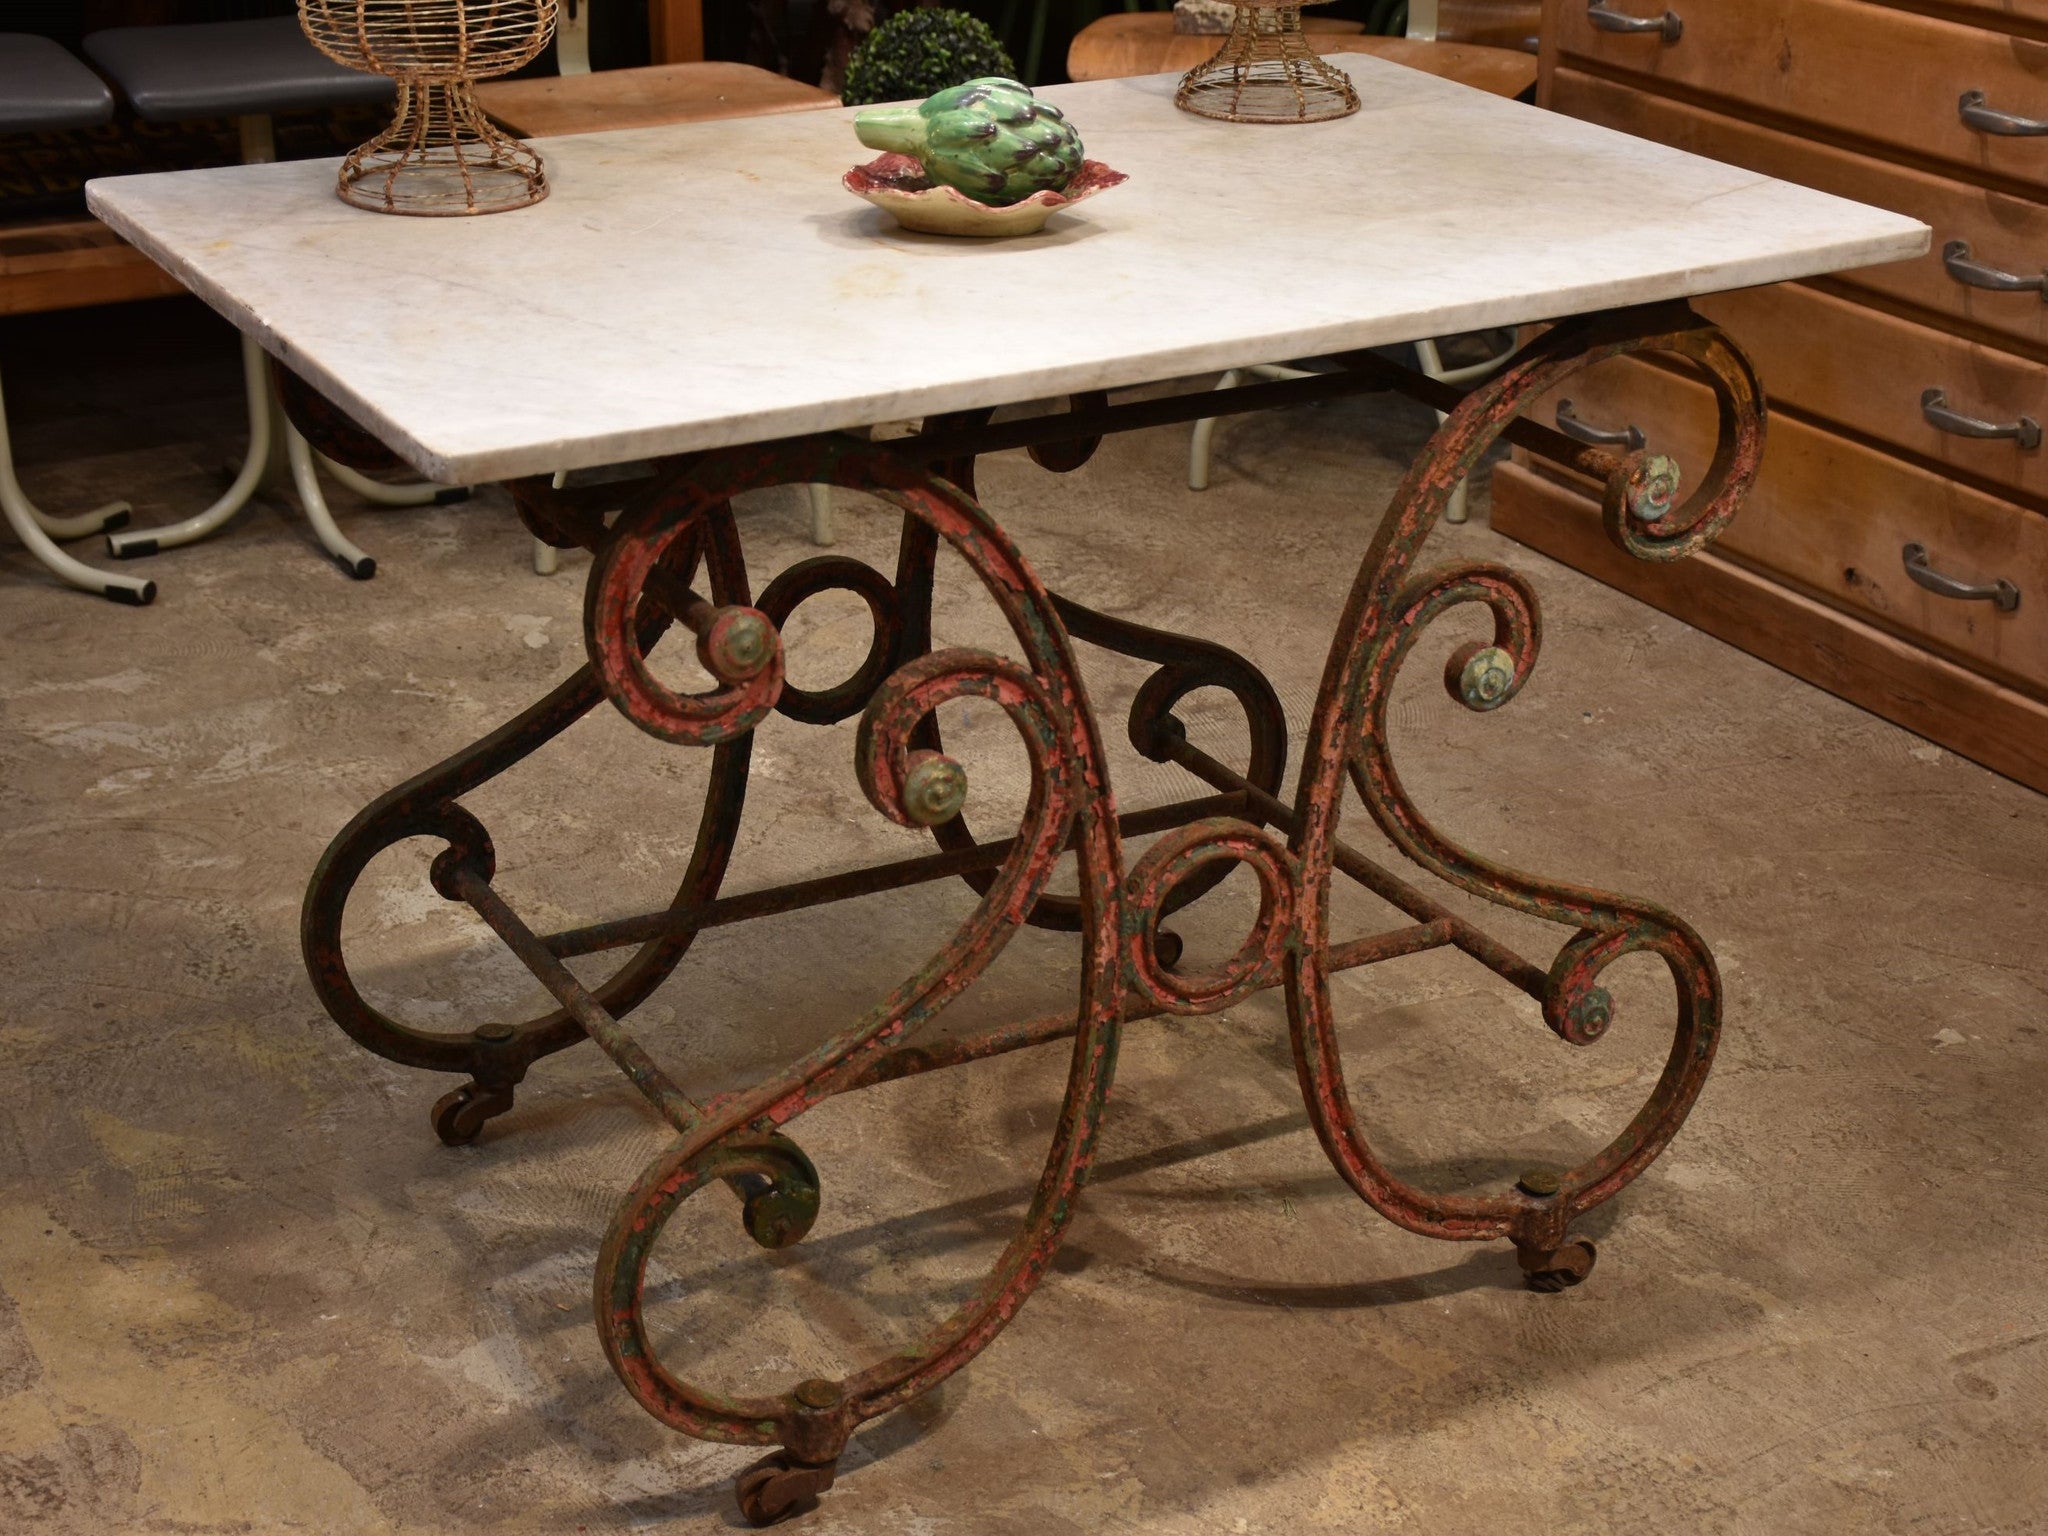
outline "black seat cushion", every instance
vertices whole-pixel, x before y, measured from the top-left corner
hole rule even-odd
[[[0,33],[0,133],[47,131],[97,126],[112,120],[114,104],[112,94],[96,75],[52,40],[30,34]]]
[[[294,17],[242,21],[107,29],[90,34],[83,41],[84,53],[113,78],[140,116],[150,121],[174,121],[196,117],[257,115],[386,101],[396,90],[390,79],[346,68],[322,55],[305,36]]]

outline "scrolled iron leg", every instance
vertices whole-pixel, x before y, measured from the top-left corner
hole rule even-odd
[[[804,1511],[832,1484],[838,1459],[855,1427],[924,1395],[987,1346],[1036,1287],[1056,1252],[1086,1175],[1114,1068],[1122,1000],[1122,873],[1100,742],[1055,605],[997,525],[958,487],[864,445],[817,441],[695,460],[668,489],[622,517],[594,563],[586,633],[607,692],[634,723],[667,741],[740,740],[770,708],[813,720],[860,712],[855,770],[874,809],[904,828],[944,823],[957,815],[966,785],[951,762],[925,745],[933,713],[955,699],[993,705],[1009,717],[1030,762],[1032,787],[1017,834],[952,941],[878,1005],[782,1072],[691,1115],[673,1117],[680,1138],[643,1173],[613,1218],[595,1267],[594,1307],[600,1340],[624,1385],[652,1415],[689,1435],[730,1443],[780,1446],[741,1476],[736,1492],[743,1516],[760,1525]],[[1025,1221],[974,1295],[918,1342],[838,1381],[807,1380],[774,1397],[738,1399],[692,1386],[659,1359],[646,1329],[644,1292],[650,1253],[672,1215],[700,1188],[721,1181],[741,1195],[743,1224],[756,1242],[774,1249],[800,1239],[817,1213],[818,1173],[780,1128],[823,1099],[855,1085],[912,1023],[929,1020],[976,981],[1031,912],[1067,848],[1076,852],[1083,954],[1066,1099]],[[649,676],[625,628],[665,550],[736,492],[755,485],[828,481],[881,496],[962,555],[1009,620],[1019,659],[905,642],[897,584],[859,575],[840,557],[816,556],[772,583],[755,614],[764,629],[760,666],[710,694],[678,696]],[[868,662],[842,687],[806,694],[785,686],[778,623],[808,595],[836,585],[862,593],[875,613],[878,634]],[[701,639],[717,632],[711,615],[697,614]]]
[[[309,977],[330,1017],[365,1048],[401,1065],[463,1075],[468,1081],[439,1100],[431,1118],[436,1135],[453,1146],[474,1140],[486,1122],[511,1109],[514,1087],[534,1061],[584,1040],[584,1025],[565,1006],[519,1024],[486,1023],[468,1031],[426,1031],[388,1016],[365,999],[355,983],[343,941],[343,917],[355,886],[377,855],[412,837],[440,839],[466,870],[488,881],[492,856],[489,834],[461,804],[463,797],[511,769],[580,720],[606,696],[593,666],[586,665],[542,699],[487,736],[375,800],[336,835],[311,876],[301,916],[301,947]],[[752,738],[744,737],[713,747],[710,777],[690,859],[671,902],[677,908],[714,900],[732,859],[745,798]],[[653,934],[588,998],[591,1005],[613,1019],[628,1016],[668,977],[694,942],[696,930],[685,927]],[[726,607],[745,604],[744,569],[729,516],[711,519],[711,594]],[[651,602],[637,621],[636,642],[641,654],[654,646],[673,622],[668,611]],[[667,573],[686,586],[705,554],[700,544]],[[434,886],[446,900],[463,900],[462,891]]]
[[[1686,359],[1704,372],[1719,401],[1721,441],[1700,487],[1680,505],[1678,467],[1662,456],[1579,451],[1575,466],[1607,478],[1606,521],[1611,538],[1641,559],[1678,560],[1710,543],[1732,518],[1757,471],[1765,425],[1763,397],[1747,360],[1720,333],[1681,306],[1659,306],[1573,321],[1555,328],[1451,412],[1400,487],[1360,571],[1331,652],[1304,754],[1302,808],[1291,846],[1303,869],[1302,951],[1288,988],[1296,1064],[1313,1125],[1340,1175],[1379,1212],[1410,1230],[1453,1240],[1512,1239],[1529,1288],[1555,1292],[1583,1282],[1596,1261],[1594,1244],[1569,1232],[1574,1219],[1618,1193],[1654,1160],[1682,1125],[1711,1067],[1721,1021],[1721,987],[1712,957],[1701,938],[1677,916],[1653,904],[1530,875],[1463,849],[1425,819],[1399,779],[1388,744],[1387,717],[1395,679],[1423,632],[1453,608],[1475,607],[1493,619],[1492,643],[1466,646],[1451,657],[1443,678],[1451,697],[1476,712],[1492,712],[1514,700],[1534,668],[1542,636],[1536,598],[1520,574],[1501,566],[1469,561],[1412,570],[1421,546],[1466,477],[1524,407],[1583,367],[1626,352],[1662,352]],[[1498,905],[1576,930],[1546,971],[1523,962],[1495,966],[1540,1002],[1544,1023],[1568,1044],[1589,1049],[1610,1032],[1615,1010],[1600,974],[1627,953],[1657,953],[1671,973],[1678,1002],[1671,1050],[1649,1099],[1614,1141],[1576,1169],[1534,1172],[1504,1195],[1437,1195],[1407,1184],[1379,1161],[1352,1112],[1331,1012],[1327,973],[1329,894],[1347,780],[1381,830],[1407,858],[1450,884]]]
[[[803,1513],[831,1486],[853,1430],[928,1393],[1001,1333],[1051,1266],[1088,1175],[1126,1018],[1216,1012],[1268,987],[1285,986],[1296,1064],[1311,1123],[1341,1176],[1388,1219],[1429,1236],[1513,1241],[1532,1290],[1561,1290],[1586,1278],[1597,1255],[1570,1225],[1640,1174],[1677,1131],[1711,1067],[1722,999],[1712,957],[1696,933],[1661,907],[1530,877],[1457,848],[1424,820],[1400,785],[1386,743],[1392,682],[1423,631],[1449,609],[1475,604],[1493,618],[1493,641],[1459,650],[1444,674],[1451,695],[1476,712],[1511,703],[1533,669],[1541,634],[1534,594],[1513,570],[1470,562],[1411,573],[1413,557],[1458,484],[1523,405],[1578,367],[1627,351],[1668,350],[1702,364],[1722,401],[1724,441],[1701,491],[1677,507],[1675,465],[1643,455],[1570,460],[1609,475],[1609,531],[1644,559],[1678,559],[1719,532],[1754,472],[1762,403],[1740,354],[1681,306],[1562,324],[1448,417],[1373,541],[1332,649],[1292,807],[1278,798],[1287,734],[1271,684],[1227,649],[1113,620],[1047,593],[1006,534],[972,499],[971,463],[930,472],[872,445],[825,437],[677,460],[637,487],[615,524],[560,488],[516,482],[511,490],[536,537],[594,551],[584,629],[591,665],[515,722],[369,807],[333,844],[309,892],[303,934],[317,988],[342,1027],[390,1058],[472,1077],[444,1102],[448,1131],[460,1135],[500,1111],[527,1063],[587,1035],[608,1053],[677,1133],[613,1214],[592,1279],[596,1331],[619,1380],[653,1417],[697,1439],[775,1448],[738,1480],[740,1512],[757,1525]],[[1072,1039],[1066,1094],[1025,1219],[979,1287],[916,1344],[845,1376],[746,1399],[695,1387],[659,1359],[645,1319],[648,1264],[668,1222],[694,1193],[720,1182],[737,1194],[747,1234],[770,1250],[802,1240],[819,1213],[819,1173],[784,1130],[834,1094],[1055,1039]],[[968,877],[981,900],[943,948],[881,1001],[781,1071],[702,1105],[687,1098],[619,1022],[672,968],[700,925],[774,911],[804,886],[821,902],[840,875],[719,900],[753,730],[771,711],[818,724],[857,716],[855,774],[872,808],[902,828],[932,827],[942,852],[864,871],[880,888]],[[1440,1197],[1405,1184],[1379,1161],[1351,1112],[1330,1004],[1331,971],[1454,944],[1538,999],[1544,1024],[1573,1047],[1595,1047],[1613,1020],[1601,973],[1625,954],[1656,953],[1669,967],[1679,1000],[1672,1049],[1651,1099],[1612,1144],[1575,1169],[1531,1172],[1506,1194]],[[541,938],[496,892],[490,837],[459,802],[603,698],[660,741],[713,750],[712,782],[690,874],[669,910]],[[433,888],[470,905],[564,1006],[545,1020],[458,1037],[406,1031],[362,1002],[339,955],[342,904],[368,859],[405,837],[440,838]],[[905,514],[896,580],[838,556],[814,556],[780,575],[751,606],[729,504],[739,491],[824,482],[876,494]],[[1080,977],[1073,1012],[964,1041],[910,1038],[975,983],[1025,922],[1080,932]],[[1153,662],[1127,726],[1140,753],[1186,767],[1224,793],[1117,818],[1097,726],[1073,656],[1075,639]],[[977,845],[961,820],[970,786],[931,725],[940,707],[969,699],[1008,718],[1031,765],[1031,789],[1014,838]],[[1413,862],[1471,894],[1575,930],[1547,969],[1524,960],[1336,839],[1348,778],[1383,833]],[[800,603],[835,588],[861,596],[875,620],[868,658],[838,686],[808,692],[786,683],[781,627]],[[931,557],[942,540],[961,556],[1007,619],[1017,657],[930,646]],[[1258,879],[1260,911],[1249,935],[1220,967],[1190,974],[1164,918],[1240,866]],[[1234,693],[1253,737],[1243,774],[1195,749],[1174,706],[1198,688]],[[1329,886],[1338,869],[1408,913],[1411,927],[1332,945]],[[647,652],[671,619],[694,632],[710,691],[676,693],[647,669]],[[562,960],[635,943],[643,947],[612,981],[586,991]],[[1065,855],[1074,855],[1079,894],[1050,901],[1045,887]],[[1120,824],[1158,837],[1126,871]],[[711,572],[709,599],[691,588],[700,563]]]

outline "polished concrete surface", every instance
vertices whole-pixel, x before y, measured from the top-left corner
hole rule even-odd
[[[931,1398],[863,1430],[807,1531],[823,1536],[1597,1532],[2035,1532],[2048,1530],[2048,944],[2048,801],[1487,533],[1483,502],[1434,546],[1529,572],[1546,602],[1545,658],[1519,700],[1483,718],[1453,707],[1436,677],[1466,618],[1426,641],[1396,696],[1394,746],[1424,808],[1489,856],[1665,901],[1715,946],[1728,992],[1718,1067],[1680,1139],[1640,1182],[1583,1224],[1602,1254],[1588,1283],[1558,1297],[1524,1292],[1508,1245],[1445,1246],[1392,1228],[1344,1190],[1304,1125],[1278,999],[1129,1031],[1095,1177],[1055,1269],[1011,1328]],[[163,595],[141,612],[61,589],[9,545],[0,560],[0,1529],[62,1532],[722,1531],[736,1525],[729,1478],[756,1453],[683,1439],[641,1412],[613,1378],[590,1327],[590,1264],[617,1197],[667,1140],[645,1103],[592,1046],[546,1060],[474,1147],[441,1147],[426,1109],[452,1083],[369,1056],[327,1021],[300,969],[297,907],[320,848],[366,800],[527,704],[579,662],[582,556],[540,579],[501,497],[413,513],[370,511],[335,493],[345,529],[382,562],[366,585],[327,565],[285,501],[259,504],[224,538],[146,562]],[[756,1257],[721,1191],[687,1204],[657,1253],[655,1325],[673,1364],[742,1393],[877,1359],[960,1300],[1014,1229],[1055,1115],[1066,1053],[1057,1047],[834,1100],[795,1128],[825,1181],[818,1229],[787,1256]],[[1064,478],[1008,455],[984,465],[984,493],[1052,584],[1112,612],[1230,642],[1270,670],[1298,735],[1354,562],[1427,415],[1392,402],[1354,402],[1228,424],[1211,492],[1181,489],[1182,430],[1132,435]],[[1618,1024],[1595,1048],[1566,1048],[1489,972],[1441,951],[1344,977],[1336,991],[1355,1103],[1394,1167],[1439,1189],[1500,1188],[1526,1166],[1583,1157],[1634,1113],[1668,1045],[1669,984],[1646,958],[1617,967]],[[55,511],[122,494],[159,522],[210,500],[238,429],[233,352],[213,324],[170,305],[0,327],[25,481]],[[746,1083],[843,1025],[925,959],[971,904],[964,888],[939,886],[708,934],[633,1023],[694,1092]],[[498,842],[501,887],[538,927],[658,906],[687,854],[705,763],[602,710],[471,802]],[[349,913],[351,952],[372,995],[431,1029],[528,1015],[538,992],[486,933],[427,888],[423,845],[374,866]],[[764,726],[731,889],[919,848],[865,805],[851,775],[852,727]],[[1044,1012],[1071,996],[1071,940],[1028,933],[941,1026]],[[1119,794],[1131,806],[1182,792],[1176,775],[1135,759],[1115,723],[1144,669],[1087,655]],[[815,686],[850,669],[868,638],[857,604],[829,598],[791,624],[792,675]],[[978,827],[1014,816],[1021,779],[996,720],[948,718],[970,767]],[[741,513],[757,581],[808,552],[799,499],[766,497]],[[1197,957],[1226,949],[1248,910],[1233,883],[1184,924]],[[842,507],[842,552],[887,564],[894,518],[858,501]],[[953,644],[999,639],[955,563],[938,625]],[[1562,933],[1503,917],[1494,928],[1546,962]],[[1189,711],[1198,739],[1233,740],[1228,709],[1203,697]],[[1390,923],[1361,897],[1338,909],[1346,934]]]

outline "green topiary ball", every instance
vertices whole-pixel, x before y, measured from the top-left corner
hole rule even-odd
[[[900,12],[873,30],[849,59],[841,100],[850,105],[922,99],[946,88],[987,76],[1015,76],[1015,65],[987,24],[956,10],[919,8]]]

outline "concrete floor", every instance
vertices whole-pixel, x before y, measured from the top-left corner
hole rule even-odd
[[[1353,1536],[1361,1532],[2048,1532],[2047,814],[2043,799],[1487,533],[1483,504],[1437,548],[1529,570],[1548,604],[1545,660],[1516,704],[1487,718],[1453,708],[1434,679],[1446,632],[1403,680],[1395,744],[1422,802],[1471,845],[1530,867],[1667,901],[1708,936],[1728,981],[1729,1022],[1716,1071],[1681,1138],[1643,1180],[1586,1224],[1603,1256],[1589,1283],[1559,1297],[1524,1293],[1507,1244],[1452,1249],[1391,1228],[1342,1189],[1303,1123],[1277,1001],[1130,1031],[1098,1170],[1055,1272],[999,1341],[931,1398],[862,1432],[809,1533]],[[338,510],[382,569],[358,586],[318,558],[300,521],[264,505],[223,540],[150,562],[164,595],[141,612],[60,590],[10,546],[0,560],[0,1529],[60,1532],[715,1531],[735,1526],[728,1479],[755,1454],[681,1439],[641,1412],[614,1380],[589,1326],[589,1266],[616,1198],[666,1141],[648,1108],[592,1047],[547,1060],[475,1147],[440,1147],[425,1112],[450,1083],[369,1057],[328,1023],[300,971],[295,926],[304,880],[324,843],[363,802],[526,704],[580,660],[580,556],[541,580],[502,498],[434,511]],[[1056,1048],[833,1101],[795,1131],[824,1174],[824,1215],[792,1255],[754,1257],[723,1195],[686,1206],[660,1252],[655,1322],[674,1362],[749,1391],[873,1358],[957,1301],[1012,1231],[1055,1113],[1065,1054]],[[1300,728],[1335,610],[1395,473],[1428,424],[1405,405],[1359,401],[1228,426],[1212,492],[1179,490],[1180,431],[1133,435],[1063,479],[1009,456],[986,464],[984,492],[1051,583],[1110,611],[1235,643],[1269,668]],[[1587,1052],[1557,1043],[1519,994],[1441,952],[1346,976],[1337,986],[1354,1097],[1396,1167],[1444,1188],[1485,1187],[1597,1147],[1639,1104],[1668,1040],[1669,991],[1652,960],[1619,968],[1617,1027]],[[233,352],[211,321],[170,304],[0,329],[26,481],[53,508],[124,493],[158,521],[210,499],[236,429]],[[962,890],[937,888],[710,934],[634,1023],[695,1092],[747,1081],[839,1026],[924,959],[969,905]],[[603,711],[472,802],[498,840],[502,887],[539,927],[658,905],[686,852],[704,763]],[[527,1015],[537,992],[491,940],[425,887],[425,848],[381,860],[350,910],[357,965],[377,998],[431,1028]],[[733,888],[916,848],[858,795],[850,731],[773,719],[764,731]],[[1070,994],[1068,940],[1026,935],[946,1023],[1036,1013]],[[794,677],[830,680],[866,647],[865,619],[824,599],[790,627]],[[985,827],[1014,805],[1018,776],[990,719],[955,723]],[[799,501],[771,498],[743,514],[757,580],[806,552]],[[1118,791],[1133,806],[1180,791],[1110,729]],[[893,520],[858,503],[842,511],[843,551],[885,563]],[[959,644],[993,636],[955,571],[939,632]],[[1220,948],[1243,913],[1227,887],[1189,940]],[[1143,671],[1104,662],[1090,685],[1113,717]],[[1562,934],[1506,919],[1496,929],[1547,960]],[[91,327],[119,324],[141,367],[124,377]],[[1364,899],[1340,910],[1352,933],[1387,921]]]

